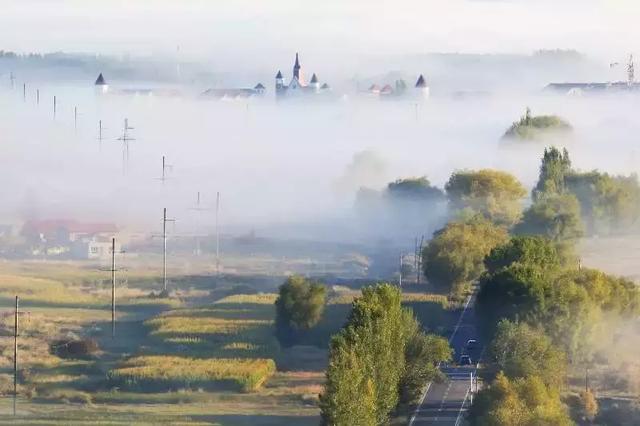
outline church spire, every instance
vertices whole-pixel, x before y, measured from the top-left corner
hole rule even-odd
[[[299,61],[299,56],[297,52],[296,54],[295,63],[293,69],[293,74],[294,78],[300,79],[300,71],[301,67]]]

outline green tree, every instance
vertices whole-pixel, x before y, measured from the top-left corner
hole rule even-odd
[[[514,176],[505,172],[489,169],[474,171],[461,171],[453,173],[446,185],[445,188],[450,205],[453,210],[469,210],[481,214],[486,218],[498,224],[510,226],[517,222],[522,212],[522,199],[526,194],[526,190]]]
[[[554,194],[540,198],[531,206],[525,211],[521,222],[516,225],[513,232],[520,235],[540,235],[551,239],[556,242],[573,242],[583,235],[583,228],[580,216],[580,208],[577,198],[571,194],[558,195]]]
[[[440,381],[444,379],[443,375],[437,367],[440,362],[447,362],[451,361],[453,353],[452,349],[446,339],[442,337],[433,335],[428,335],[416,330],[412,337],[408,342],[405,351],[406,366],[400,384],[400,400],[405,403],[413,404],[418,402],[422,394],[425,384],[432,381]]]
[[[567,408],[562,403],[558,389],[548,386],[537,376],[532,376],[510,380],[504,373],[499,373],[491,385],[478,393],[469,412],[469,423],[474,426],[568,426],[573,424],[568,414]]]
[[[489,352],[490,358],[494,362],[497,369],[502,371],[510,379],[524,378],[531,376],[538,376],[546,385],[560,387],[563,383],[566,372],[566,358],[563,352],[554,346],[550,338],[538,329],[534,329],[525,323],[515,323],[508,320],[502,320],[498,323],[496,334],[490,346]]]
[[[440,340],[433,337],[419,337],[422,332],[411,311],[401,306],[401,293],[397,287],[387,284],[363,288],[361,297],[355,300],[347,325],[331,341],[326,385],[319,399],[323,424],[340,426],[353,424],[380,425],[388,423],[390,412],[399,404],[401,394],[411,396],[416,379],[412,374],[435,374],[432,370],[417,365],[420,359],[434,364],[449,358],[451,352],[442,349]]]
[[[567,189],[576,196],[580,204],[583,219],[590,234],[597,233],[609,233],[631,229],[640,217],[640,187],[636,176],[613,176],[595,171],[585,173],[572,172],[566,175],[565,180]]]
[[[562,260],[558,252],[557,245],[547,238],[536,236],[514,236],[506,244],[493,248],[484,261],[486,269],[490,273],[494,273],[499,269],[509,266],[514,263],[527,264],[550,269],[557,269],[561,264]]]
[[[482,219],[475,219],[468,222],[452,222],[439,231],[435,233],[433,238],[423,251],[423,264],[425,276],[431,285],[437,289],[445,291],[455,295],[460,295],[466,290],[471,282],[479,278],[484,270],[484,258],[493,248],[506,242],[508,238],[506,230]]]
[[[300,276],[292,276],[286,280],[284,284],[279,287],[279,295],[275,302],[276,308],[276,334],[282,345],[289,345],[295,342],[299,333],[309,329],[316,325],[321,319],[326,303],[326,288],[322,285],[317,283],[313,283]]]
[[[565,148],[561,151],[554,147],[550,147],[544,151],[538,181],[532,193],[532,197],[536,202],[539,198],[550,195],[559,195],[565,193],[565,176],[571,171],[571,163],[568,152]]]
[[[430,181],[425,177],[410,178],[397,180],[388,184],[386,192],[387,196],[396,200],[421,201],[442,201],[446,198],[444,192],[440,189],[431,185]]]

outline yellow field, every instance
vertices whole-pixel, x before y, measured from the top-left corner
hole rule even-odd
[[[109,299],[105,298],[100,298],[75,288],[69,286],[65,286],[62,282],[49,279],[37,278],[4,274],[0,276],[0,298],[12,300],[19,294],[21,301],[36,303],[66,305],[88,305],[103,304],[107,303]]]
[[[157,336],[178,335],[184,336],[189,335],[214,334],[237,334],[260,325],[269,325],[273,321],[265,320],[232,320],[220,318],[203,318],[184,316],[162,316],[146,321],[145,324],[153,329],[152,334]]]
[[[267,379],[273,375],[276,369],[274,361],[269,359],[203,359],[185,358],[173,356],[141,356],[129,359],[120,367],[109,372],[112,378],[118,378],[140,380],[192,382],[215,381],[235,381],[240,385],[243,391],[254,391],[261,387]]]

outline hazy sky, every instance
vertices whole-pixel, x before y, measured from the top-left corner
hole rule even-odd
[[[528,52],[540,48],[575,48],[607,60],[616,60],[635,50],[640,36],[640,2],[633,0],[323,0],[311,1],[289,0],[2,0],[0,19],[1,49],[24,51],[44,51],[59,50],[127,53],[173,52],[179,44],[184,55],[219,54],[232,55],[300,51],[323,53],[421,53],[431,51],[493,52]]]

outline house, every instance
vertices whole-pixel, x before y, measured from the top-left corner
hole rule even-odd
[[[230,100],[245,99],[257,96],[262,96],[265,94],[266,88],[262,83],[259,83],[252,88],[226,88],[216,89],[212,88],[207,90],[201,94],[201,97],[206,98],[211,98],[221,100]]]
[[[424,76],[420,74],[412,88],[409,87],[406,81],[402,79],[395,80],[394,85],[386,84],[381,87],[380,85],[373,83],[365,92],[366,94],[372,96],[382,99],[407,99],[414,100],[427,99],[430,94],[430,89]]]
[[[25,223],[22,228],[21,234],[31,246],[33,254],[58,255],[63,255],[81,259],[95,259],[109,256],[111,241],[118,232],[117,225],[109,223],[86,223],[73,220],[33,220]]]

